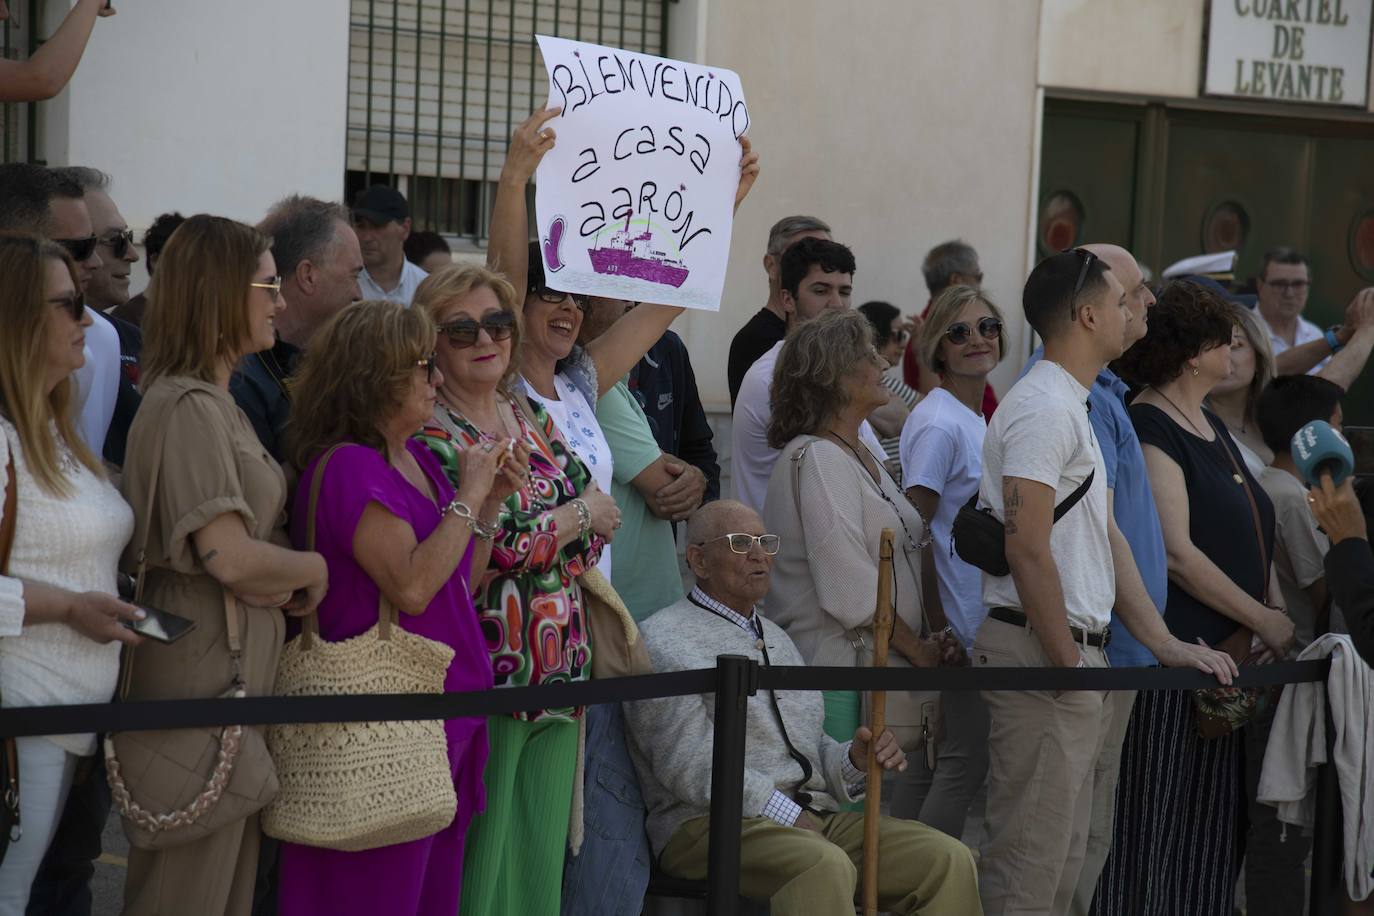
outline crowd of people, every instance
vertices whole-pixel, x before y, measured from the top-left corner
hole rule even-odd
[[[593,608],[610,607],[643,642],[654,671],[694,670],[732,652],[768,665],[866,666],[872,662],[882,531],[893,531],[891,663],[919,667],[1195,667],[1228,686],[1241,666],[1288,658],[1325,632],[1345,629],[1369,653],[1371,556],[1352,485],[1309,488],[1288,448],[1295,431],[1315,419],[1341,426],[1341,399],[1374,348],[1374,290],[1357,294],[1341,327],[1321,331],[1302,318],[1310,267],[1290,248],[1266,255],[1256,310],[1207,277],[1151,285],[1129,250],[1093,243],[1044,258],[1027,277],[1020,307],[1041,342],[999,404],[988,377],[1009,356],[1006,321],[967,242],[937,245],[922,265],[931,298],[919,316],[878,299],[851,309],[858,259],[821,218],[785,216],[766,239],[767,301],[729,346],[733,498],[722,498],[721,468],[686,346],[669,328],[682,308],[570,294],[552,287],[527,224],[525,187],[556,138],[543,111],[516,129],[497,187],[487,266],[454,265],[443,239],[412,231],[407,199],[392,187],[367,187],[348,206],[293,194],[251,226],[215,215],[164,213],[143,238],[150,286],[131,297],[128,276],[140,253],[116,203],[118,183],[95,169],[0,165],[0,425],[13,545],[0,578],[0,700],[4,707],[272,694],[284,645],[302,633],[338,644],[366,633],[394,609],[397,627],[444,648],[449,692],[585,682],[608,631],[592,629]],[[860,692],[761,691],[749,699],[740,892],[780,913],[852,913],[863,859],[862,801],[870,752],[886,771],[879,908],[909,914],[1230,914],[1243,861],[1250,914],[1302,912],[1305,841],[1254,799],[1273,708],[1205,736],[1189,692],[1076,691],[894,692],[887,727],[875,736]],[[157,737],[73,735],[17,739],[21,830],[0,863],[0,914],[90,912],[92,865],[111,803],[131,836],[124,913],[639,914],[653,872],[700,880],[708,859],[713,697],[687,696],[446,720],[442,732],[456,805],[447,827],[416,839],[354,851],[270,838],[262,829],[277,777],[259,729],[243,729],[232,762],[213,731],[171,779]],[[961,512],[982,507],[1001,526],[1004,554],[977,563],[953,535]],[[171,644],[138,636],[146,606],[190,617],[196,628]],[[962,842],[974,799],[986,788],[985,841],[977,856]],[[760,161],[745,138],[735,208],[750,194]]]

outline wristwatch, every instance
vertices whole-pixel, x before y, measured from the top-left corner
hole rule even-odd
[[[1340,342],[1337,333],[1341,327],[1340,325],[1333,325],[1325,330],[1323,337],[1330,348],[1333,354],[1339,352],[1343,346]]]

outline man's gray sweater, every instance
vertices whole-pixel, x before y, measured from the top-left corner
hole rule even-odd
[[[685,821],[710,814],[714,696],[690,695],[624,703],[630,748],[648,810],[648,831],[656,856]],[[748,699],[743,815],[758,817],[775,789],[790,795],[801,789],[812,795],[810,806],[823,811],[838,810],[840,803],[859,800],[847,793],[841,774],[844,746],[823,733],[824,706],[819,691],[778,691],[777,698],[791,744],[812,763],[812,779],[803,787],[801,765],[790,756],[767,691],[761,691]],[[683,599],[638,624],[657,673],[715,667],[718,654],[740,654],[764,663],[754,636],[733,622]],[[802,657],[784,630],[761,617],[770,663],[781,666],[804,665]]]

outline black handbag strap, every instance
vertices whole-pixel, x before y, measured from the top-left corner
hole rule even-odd
[[[1095,467],[1079,486],[1054,509],[1052,524],[1056,523],[1085,496],[1095,477]]]
[[[1053,513],[1052,524],[1056,523],[1084,497],[1089,489],[1095,477],[1095,467],[1079,486],[1073,492],[1057,505]],[[967,504],[968,508],[978,509],[979,492],[975,491]]]

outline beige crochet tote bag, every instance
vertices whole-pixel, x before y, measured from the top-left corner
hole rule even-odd
[[[268,729],[268,745],[277,768],[281,791],[264,811],[262,825],[267,835],[289,842],[352,852],[406,842],[436,833],[452,823],[457,808],[442,720],[278,725]],[[441,693],[454,650],[446,645],[400,629],[395,608],[381,596],[378,623],[360,635],[334,643],[320,639],[316,613],[305,617],[301,634],[287,643],[278,667],[275,691],[280,696],[363,694]],[[314,549],[317,503],[326,465],[337,445],[320,460],[311,483],[308,508],[307,549]]]

